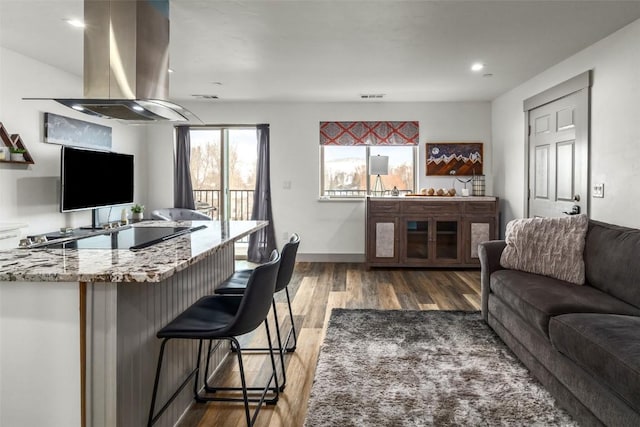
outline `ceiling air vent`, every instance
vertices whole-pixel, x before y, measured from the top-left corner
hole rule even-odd
[[[203,99],[210,99],[215,100],[213,99],[218,99],[220,98],[216,95],[199,94],[195,94],[191,96],[196,98]]]
[[[360,97],[362,99],[380,99],[384,97],[386,95],[382,94],[361,94]]]

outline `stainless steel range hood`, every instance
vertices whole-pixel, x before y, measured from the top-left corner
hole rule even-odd
[[[190,122],[199,120],[193,113],[168,100],[169,86],[169,0],[84,0],[85,33],[84,38],[84,99],[54,99],[60,103],[89,115],[141,123],[163,121]]]

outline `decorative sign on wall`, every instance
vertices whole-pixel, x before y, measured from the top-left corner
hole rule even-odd
[[[110,150],[112,146],[112,131],[111,127],[62,116],[51,113],[44,113],[44,141],[48,143],[100,149]]]
[[[447,175],[464,176],[479,175],[483,174],[483,143],[478,142],[470,143],[449,143],[426,143],[426,175]]]

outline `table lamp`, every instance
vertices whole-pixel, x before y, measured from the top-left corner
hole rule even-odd
[[[377,155],[369,157],[369,175],[376,175],[376,179],[372,194],[378,194],[382,195],[384,192],[384,188],[380,175],[388,175],[388,164],[389,156],[384,156]]]

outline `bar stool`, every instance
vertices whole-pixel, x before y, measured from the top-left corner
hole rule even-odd
[[[268,262],[253,269],[248,279],[245,292],[241,295],[224,296],[220,295],[213,295],[202,297],[159,331],[156,336],[162,340],[158,361],[147,426],[152,426],[169,406],[191,379],[195,377],[193,385],[194,399],[199,402],[219,401],[244,403],[246,421],[248,426],[253,426],[263,403],[275,404],[279,397],[279,389],[275,359],[267,317],[275,289],[276,279],[280,265],[280,254],[274,249]],[[199,341],[196,366],[159,411],[155,414],[156,398],[166,343],[172,339],[186,339]],[[271,362],[272,371],[264,387],[247,387],[242,357],[242,350],[236,337],[254,331],[261,323],[265,324]],[[213,350],[212,345],[213,340],[228,340],[232,348],[237,354],[241,383],[242,387],[213,387],[208,385],[209,356]],[[205,392],[223,391],[242,391],[242,397],[209,396],[200,393],[198,387],[202,350],[205,339],[209,342],[209,348],[207,352],[205,374],[203,379]],[[259,402],[252,416],[249,407],[249,402]],[[249,391],[260,391],[260,398],[249,398]],[[267,399],[270,390],[274,395]]]
[[[285,290],[291,326],[283,346],[282,341],[275,299],[272,300],[272,305],[275,322],[277,339],[283,378],[280,387],[280,391],[283,391],[286,384],[286,375],[284,361],[284,352],[294,352],[297,344],[297,337],[291,304],[290,296],[288,290],[288,285],[293,275],[300,238],[298,234],[294,233],[283,247],[281,253],[281,261],[276,282],[275,293]],[[253,270],[247,269],[245,270],[239,270],[235,272],[215,289],[215,293],[221,295],[240,295],[244,293]],[[245,347],[242,351],[268,351],[268,348],[249,348]],[[291,336],[293,336],[293,346],[287,347]]]

